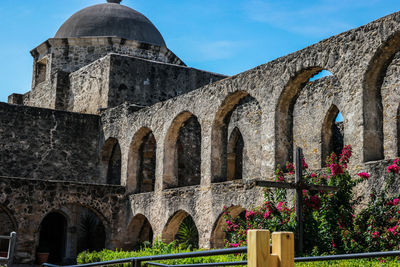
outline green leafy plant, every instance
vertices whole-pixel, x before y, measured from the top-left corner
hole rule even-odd
[[[193,249],[198,248],[198,240],[199,240],[197,227],[196,226],[191,216],[187,216],[182,222],[179,228],[175,238],[180,245],[184,248]]]

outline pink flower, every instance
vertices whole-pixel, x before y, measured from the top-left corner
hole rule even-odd
[[[266,219],[270,216],[270,212],[268,211],[267,210],[264,214],[264,219]]]
[[[396,164],[396,166],[398,162],[399,164],[400,160],[399,158],[395,158],[397,159],[394,159],[393,164]]]
[[[398,235],[397,234],[396,230],[397,226],[398,225],[394,226],[393,227],[388,229],[388,231],[394,235]]]
[[[365,172],[360,172],[362,173],[358,173],[357,175],[362,178],[367,179],[370,177],[370,174]]]
[[[308,169],[308,164],[306,162],[304,156],[302,159],[302,166],[304,169]]]
[[[391,165],[387,168],[387,172],[390,173],[394,173],[398,174],[399,172],[399,166],[397,164],[393,164]]]
[[[286,168],[289,173],[290,174],[294,174],[295,172],[295,168],[293,164],[294,163],[286,162]]]
[[[375,238],[379,238],[380,234],[379,236],[379,232],[376,231],[372,233],[372,237]]]
[[[286,203],[282,202],[279,202],[277,206],[278,211],[282,211],[283,209],[283,207],[282,206]]]
[[[343,174],[343,170],[342,166],[341,166],[338,164],[331,164],[330,167],[331,172],[332,176],[337,175]]]
[[[318,176],[314,173],[311,173],[310,177],[313,178]]]

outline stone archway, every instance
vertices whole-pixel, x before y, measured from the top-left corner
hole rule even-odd
[[[120,146],[117,139],[113,138],[109,138],[105,143],[101,151],[100,159],[101,163],[101,174],[106,184],[121,185],[121,151]]]
[[[164,143],[164,171],[163,188],[165,189],[186,186],[199,185],[201,181],[201,126],[197,119],[197,117],[191,113],[186,111],[177,116],[172,123],[169,130]]]
[[[243,155],[244,143],[242,135],[239,129],[236,127],[232,132],[228,142],[227,155],[227,180],[229,181],[233,180],[242,179],[243,171]]]
[[[137,214],[131,221],[128,226],[126,235],[126,239],[124,243],[124,249],[127,250],[132,250],[139,247],[143,242],[147,242],[152,243],[153,239],[153,230],[151,225],[148,219],[142,214]]]
[[[213,229],[211,234],[210,243],[211,248],[223,248],[225,245],[225,241],[226,235],[224,231],[226,224],[224,216],[224,213],[221,213],[218,218],[214,224]],[[240,206],[232,206],[227,210],[232,217],[233,218],[235,218],[241,214],[246,211],[245,209]]]
[[[131,142],[128,158],[127,183],[128,191],[139,193],[150,192],[154,191],[155,185],[156,152],[157,148],[157,143],[153,133],[148,127],[143,127],[137,131]]]
[[[383,125],[383,108],[381,90],[385,75],[386,72],[395,55],[400,49],[400,32],[396,32],[385,41],[377,50],[370,62],[364,77],[363,86],[363,118],[364,122],[363,141],[363,158],[364,162],[370,161],[379,160],[384,158]]]
[[[285,166],[286,161],[293,162],[293,109],[300,92],[309,80],[324,69],[321,67],[315,66],[303,70],[294,75],[286,85],[283,90],[279,98],[275,113],[275,164],[278,165]]]
[[[339,156],[344,146],[343,139],[343,135],[344,123],[336,123],[336,119],[340,111],[339,110],[336,105],[332,105],[329,109],[325,117],[322,128],[321,133],[321,167],[325,167],[325,162],[328,156],[333,152],[338,156]]]
[[[169,243],[179,238],[178,236],[178,232],[183,223],[190,224],[191,227],[195,227],[190,231],[195,235],[197,232],[197,237],[193,237],[195,239],[197,238],[197,240],[192,243],[197,243],[193,246],[191,247],[198,247],[198,238],[198,233],[197,228],[192,216],[185,211],[181,210],[180,210],[176,212],[171,216],[163,230],[162,234],[162,238],[164,242]]]

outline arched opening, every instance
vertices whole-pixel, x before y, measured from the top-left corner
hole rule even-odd
[[[237,127],[235,127],[231,134],[228,142],[227,169],[227,180],[229,181],[238,179],[242,179],[243,167],[243,153],[244,143],[242,135]]]
[[[66,238],[67,220],[64,215],[58,212],[51,212],[42,221],[40,226],[40,230],[39,245],[36,252],[49,253],[48,263],[61,263],[66,255]]]
[[[364,77],[363,100],[364,139],[363,142],[363,154],[365,162],[370,161],[379,160],[384,158],[383,133],[383,111],[381,89],[387,69],[396,53],[400,50],[400,32],[396,32],[381,46],[380,46],[370,62]]]
[[[141,214],[137,214],[131,221],[128,227],[127,232],[127,236],[126,234],[127,239],[124,244],[124,249],[129,251],[137,249],[139,249],[141,245],[145,242],[147,242],[151,244],[153,240],[153,231],[150,223],[147,218],[143,215]]]
[[[252,141],[247,144],[259,144],[259,132],[257,132],[261,119],[261,110],[257,100],[244,91],[238,91],[227,96],[216,113],[212,128],[211,145],[211,176],[212,182],[223,182],[232,179],[233,176],[243,178],[244,174],[248,179],[255,175],[248,170],[254,170],[257,164],[253,154],[259,155],[261,147],[250,146],[245,149],[243,136]],[[247,132],[241,133],[233,129],[239,126]],[[233,172],[236,168],[237,173]],[[234,134],[229,135],[230,132]],[[254,164],[254,166],[249,165]]]
[[[17,225],[15,220],[11,214],[9,210],[2,206],[0,206],[0,235],[7,236],[9,236],[11,232],[15,231],[16,233],[17,229]],[[0,251],[4,252],[8,251],[9,241],[7,240],[0,240]]]
[[[196,116],[195,116],[189,112],[183,112],[175,118],[166,137],[164,150],[164,183],[163,188],[170,188],[186,186],[199,185],[201,177],[201,127]]]
[[[214,224],[213,230],[211,236],[210,242],[211,248],[224,248],[225,244],[226,235],[225,232],[226,226],[225,213],[222,213]],[[239,206],[232,206],[227,210],[232,218],[235,218],[239,216],[243,216],[244,218],[246,210],[243,208]]]
[[[293,162],[293,110],[297,99],[301,91],[309,80],[324,69],[320,67],[313,67],[304,70],[298,73],[289,81],[280,95],[276,109],[275,118],[275,163],[285,167],[286,161]]]
[[[340,155],[342,150],[344,146],[344,122],[339,117],[343,118],[342,115],[336,105],[332,105],[329,109],[325,117],[321,133],[321,167],[325,167],[325,163],[327,158],[333,152],[338,156]]]
[[[117,185],[121,185],[121,150],[117,139],[113,138],[109,138],[105,143],[102,149],[101,154],[102,176],[104,177],[107,184]]]
[[[178,240],[182,244],[187,247],[198,248],[198,232],[197,228],[193,219],[186,211],[180,210],[173,215],[169,220],[164,228],[162,234],[162,238],[164,242],[169,243],[174,240]]]
[[[157,148],[156,140],[151,130],[145,127],[143,127],[136,133],[132,141],[130,148],[128,162],[128,175],[127,173],[128,180],[127,184],[128,190],[133,191],[138,193],[149,192],[154,191],[155,181],[156,155],[156,146]]]
[[[79,219],[77,237],[78,242],[77,243],[77,252],[79,253],[86,250],[93,251],[100,251],[105,248],[106,233],[104,225],[98,216],[91,210],[83,206],[80,211],[80,215]]]

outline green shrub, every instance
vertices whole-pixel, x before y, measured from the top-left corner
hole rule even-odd
[[[114,251],[105,249],[101,251],[97,252],[93,252],[85,251],[80,253],[77,258],[77,263],[80,264],[90,263],[103,261],[107,261],[126,258],[137,257],[156,255],[174,254],[179,253],[190,252],[190,248],[184,248],[178,245],[175,241],[169,244],[164,243],[159,241],[155,241],[151,247],[143,247],[137,251],[126,251],[116,250]],[[222,262],[239,261],[244,259],[244,255],[222,255],[220,256],[202,257],[181,259],[177,260],[171,260],[157,261],[165,264],[183,264],[206,263]]]

